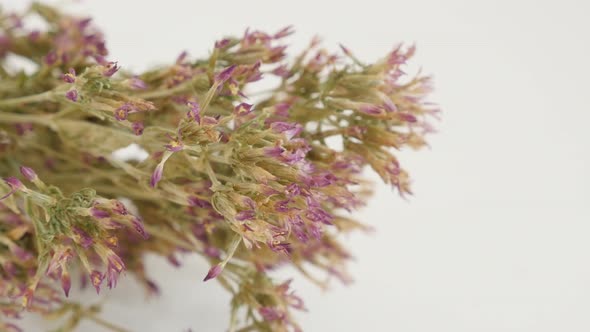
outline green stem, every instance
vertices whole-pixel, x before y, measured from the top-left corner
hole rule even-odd
[[[85,317],[90,320],[99,325],[108,329],[115,332],[130,332],[129,330],[119,327],[91,313],[85,313]]]
[[[55,91],[51,90],[38,94],[19,97],[0,100],[0,106],[16,106],[28,103],[32,103],[44,101],[49,100],[55,95]]]
[[[35,115],[23,114],[9,113],[0,111],[0,123],[35,123],[51,127],[54,124],[50,121],[51,117],[46,115]]]

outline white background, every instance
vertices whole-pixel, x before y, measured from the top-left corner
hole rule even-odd
[[[406,202],[380,184],[375,198],[357,216],[378,228],[374,235],[358,235],[346,240],[358,260],[350,266],[356,281],[351,287],[336,286],[325,294],[289,270],[280,275],[295,276],[295,286],[306,301],[310,313],[299,316],[305,331],[394,331],[398,332],[525,331],[590,331],[590,221],[589,130],[590,24],[587,17],[590,7],[587,1],[378,1],[371,0],[353,1],[118,1],[82,1],[71,9],[92,15],[104,29],[112,55],[123,67],[140,70],[152,64],[171,62],[185,48],[194,56],[206,55],[215,40],[226,34],[240,35],[247,26],[272,31],[291,23],[299,31],[291,40],[296,50],[317,33],[324,37],[325,45],[336,50],[341,41],[363,59],[374,60],[388,52],[396,41],[417,42],[418,53],[413,62],[434,75],[437,89],[432,98],[445,110],[438,134],[430,138],[432,150],[402,153],[401,160],[413,175],[415,196]],[[129,275],[109,296],[105,316],[135,331],[150,332],[187,331],[223,331],[227,325],[229,298],[216,283],[201,283],[208,266],[197,257],[185,257],[185,267],[177,271],[158,259],[150,259],[149,268],[164,290],[160,299],[145,299]],[[8,0],[5,7],[23,7],[24,0]],[[43,330],[34,318],[26,331]],[[80,331],[100,331],[88,323]]]

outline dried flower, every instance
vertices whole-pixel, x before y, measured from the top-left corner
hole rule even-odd
[[[203,281],[216,279],[233,292],[232,313],[247,313],[240,330],[300,331],[292,310],[305,310],[303,302],[291,289],[289,282],[274,283],[267,271],[289,264],[323,286],[321,274],[349,282],[346,265],[351,256],[340,235],[345,232],[368,229],[349,214],[367,201],[369,189],[362,169],[369,167],[402,195],[411,194],[409,175],[395,155],[395,149],[427,147],[424,135],[434,131],[429,119],[437,116],[438,108],[426,100],[432,89],[429,77],[407,75],[405,65],[415,53],[415,47],[397,46],[376,63],[363,63],[344,45],[338,53],[322,48],[318,37],[290,61],[284,39],[294,32],[290,26],[273,33],[247,29],[242,36],[218,39],[208,59],[191,59],[184,51],[168,65],[141,73],[122,72],[117,62],[111,60],[103,36],[90,19],[68,16],[51,7],[36,2],[22,14],[0,13],[0,57],[21,56],[38,65],[32,73],[23,73],[6,63],[0,95],[0,215],[0,330],[17,331],[17,327],[5,322],[5,317],[16,317],[23,309],[55,317],[69,312],[71,319],[62,330],[72,330],[83,318],[95,318],[96,308],[85,309],[64,299],[72,292],[71,270],[99,292],[103,284],[112,289],[128,273],[151,294],[159,290],[144,270],[146,253],[167,257],[170,263],[180,268],[179,253],[196,252],[208,260],[211,266]],[[267,73],[280,77],[280,86],[258,94],[256,81],[267,81]],[[126,147],[139,150],[137,159],[129,160],[113,156]],[[31,30],[25,25],[31,15],[43,21],[43,29]],[[254,107],[245,96],[246,90],[258,96]],[[326,143],[332,138],[343,143],[337,148]]]

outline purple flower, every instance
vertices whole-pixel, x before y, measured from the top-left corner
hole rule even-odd
[[[107,266],[107,284],[110,289],[116,286],[118,275],[126,268],[119,256],[111,252],[107,258],[108,263]]]
[[[68,72],[62,75],[62,80],[67,83],[74,83],[76,79],[76,73],[75,69],[71,68],[70,68]]]
[[[293,26],[286,26],[276,33],[273,36],[274,39],[278,39],[283,38],[292,34],[295,32],[293,28]]]
[[[133,122],[132,125],[132,129],[137,136],[142,135],[144,130],[144,126],[143,122]]]
[[[132,223],[134,227],[134,228],[137,232],[141,236],[145,239],[147,239],[150,237],[149,236],[146,231],[143,223],[141,219],[137,217],[135,217],[132,219]]]
[[[200,105],[196,102],[192,101],[188,101],[187,104],[189,108],[189,112],[187,114],[188,117],[194,119],[197,123],[201,123],[201,119],[200,112],[201,112]]]
[[[220,84],[224,83],[225,82],[232,77],[232,75],[237,67],[236,65],[232,65],[224,69],[215,76],[215,81]]]
[[[244,103],[240,103],[234,108],[234,112],[239,116],[246,115],[252,112],[252,105],[250,104]]]
[[[288,198],[291,198],[300,195],[301,191],[300,192],[300,188],[296,183],[292,183],[288,185],[285,190],[285,193]]]
[[[100,292],[100,285],[101,285],[104,278],[104,277],[99,271],[93,270],[90,274],[90,280],[93,286],[95,287],[97,294]]]
[[[409,113],[397,113],[398,117],[403,121],[413,123],[417,122],[417,118],[413,115]]]
[[[78,99],[78,93],[76,89],[72,89],[72,90],[67,91],[65,95],[67,99],[68,99],[73,102],[76,102]]]
[[[71,279],[70,274],[66,271],[62,271],[60,279],[62,288],[66,297],[69,297],[69,293],[71,288]]]
[[[271,307],[261,307],[257,310],[264,320],[271,321],[281,320],[285,319],[285,314],[275,308]]]
[[[277,76],[284,78],[287,78],[292,74],[286,65],[281,65],[276,68],[272,70],[272,73]]]
[[[327,225],[332,225],[332,222],[331,222],[333,218],[331,214],[330,214],[324,210],[318,207],[313,207],[309,209],[308,209],[305,214],[306,218],[314,222],[320,222]]]
[[[221,264],[217,264],[211,268],[210,269],[207,274],[203,280],[205,282],[211,279],[215,278],[223,271],[223,267]]]
[[[199,198],[197,197],[191,196],[188,198],[188,202],[189,206],[196,206],[202,208],[207,208],[211,207],[211,204],[207,201]]]
[[[112,211],[119,215],[121,215],[123,216],[128,214],[128,211],[125,205],[120,201],[116,200],[112,200],[113,208],[112,206]]]
[[[99,209],[95,207],[92,207],[90,210],[91,215],[95,218],[100,219],[102,219],[110,217],[110,214],[106,211]]]
[[[240,221],[251,220],[255,218],[256,214],[257,213],[253,210],[243,210],[245,211],[240,211],[240,212],[236,214],[236,220]]]
[[[215,48],[218,49],[224,48],[228,46],[230,42],[230,40],[228,39],[221,39],[223,40],[216,41],[215,44]]]
[[[292,139],[295,136],[302,132],[303,128],[300,124],[296,123],[290,123],[279,121],[275,122],[273,122],[270,126],[272,130],[278,133],[284,133],[288,140]]]
[[[278,158],[282,157],[282,155],[286,150],[282,147],[280,145],[276,145],[272,147],[267,147],[263,149],[266,156]]]
[[[159,164],[154,171],[151,177],[150,184],[151,187],[156,187],[157,183],[162,179],[163,171],[163,164]]]
[[[74,240],[84,248],[86,249],[92,246],[94,242],[92,238],[86,232],[81,229],[77,227],[73,226],[72,230],[74,234],[75,235]]]
[[[16,191],[25,189],[25,187],[22,183],[21,181],[14,177],[8,177],[4,179],[5,183],[11,188],[11,191],[9,192],[4,196],[0,198],[0,201],[6,198],[11,195]]]
[[[122,105],[114,111],[114,115],[116,120],[121,121],[126,120],[128,116],[129,112],[133,110],[133,106],[129,103],[125,103]]]
[[[142,80],[137,77],[133,77],[129,79],[129,85],[132,89],[137,90],[143,90],[147,88],[147,84]]]
[[[383,114],[383,110],[379,107],[375,105],[369,104],[365,104],[359,107],[359,109],[360,112],[370,115],[379,115]]]
[[[176,139],[172,139],[169,143],[165,145],[165,147],[168,151],[175,152],[181,151],[184,147],[183,143],[181,142],[179,138],[174,138]]]
[[[119,70],[119,65],[118,67],[117,62],[108,62],[105,67],[106,67],[102,74],[107,77],[111,77],[112,76]]]
[[[22,166],[20,166],[20,171],[21,173],[27,180],[32,181],[36,180],[38,178],[37,175],[34,170],[28,167]]]
[[[54,65],[57,61],[58,59],[57,55],[55,51],[50,51],[43,59],[45,64],[50,66]]]

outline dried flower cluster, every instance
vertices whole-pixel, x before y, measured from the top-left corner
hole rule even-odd
[[[205,256],[213,266],[203,280],[216,279],[232,294],[230,331],[300,331],[291,311],[306,309],[287,282],[275,282],[267,271],[288,263],[322,286],[329,275],[349,281],[345,266],[350,254],[337,238],[339,234],[365,228],[348,213],[363,204],[371,192],[361,171],[368,165],[403,195],[410,193],[409,178],[391,151],[408,147],[415,149],[425,146],[424,135],[433,129],[426,120],[437,113],[436,107],[423,99],[431,89],[428,77],[407,77],[401,68],[414,53],[414,47],[399,46],[375,64],[363,64],[345,46],[335,54],[323,49],[316,38],[298,56],[287,60],[284,39],[293,32],[289,27],[272,34],[247,30],[242,37],[218,40],[207,59],[193,60],[184,52],[174,63],[139,74],[128,73],[109,57],[102,34],[89,20],[68,16],[53,8],[35,2],[24,14],[0,13],[0,173],[4,180],[0,185],[0,331],[20,331],[12,322],[26,311],[66,319],[62,331],[73,331],[80,319],[90,319],[117,332],[124,330],[99,318],[95,307],[86,308],[67,300],[74,279],[97,289],[115,287],[122,272],[133,274],[150,293],[159,290],[144,270],[144,256],[149,253],[165,256],[175,265],[179,254],[191,252]],[[115,158],[112,152],[135,143],[149,155],[143,160]],[[274,77],[277,87],[253,97],[251,83]],[[27,29],[27,20],[34,15],[44,21],[44,30]],[[26,71],[13,64],[17,58],[35,69]]]

